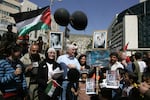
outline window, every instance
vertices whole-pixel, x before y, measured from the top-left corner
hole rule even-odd
[[[0,9],[0,14],[3,14],[9,16],[9,13],[5,11],[1,10]]]
[[[20,7],[17,6],[5,1],[3,1],[2,4],[9,7],[13,8],[20,11]]]

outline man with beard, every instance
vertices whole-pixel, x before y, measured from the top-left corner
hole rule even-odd
[[[3,54],[4,56],[0,61],[0,90],[2,91],[3,95],[3,99],[6,100],[25,100],[26,97],[28,92],[27,91],[27,86],[24,73],[22,72],[24,72],[23,68],[23,64],[19,59],[21,52],[21,48],[17,45],[14,43],[11,44],[3,48],[4,52]]]
[[[124,69],[123,65],[119,62],[118,63],[119,56],[117,52],[112,52],[110,55],[110,67],[111,65],[110,69],[114,71],[115,71],[119,68],[120,68]]]
[[[25,66],[25,71],[27,83],[29,87],[29,91],[31,95],[30,96],[31,100],[33,97],[32,95],[34,90],[35,89],[37,88],[37,84],[36,79],[39,63],[39,62],[43,61],[45,57],[43,54],[39,53],[39,45],[37,44],[32,44],[29,49],[29,52],[27,53],[22,57],[21,57],[20,61],[21,60]]]

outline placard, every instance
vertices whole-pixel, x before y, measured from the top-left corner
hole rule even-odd
[[[107,49],[107,31],[105,30],[101,30],[99,31],[95,31],[93,34],[93,49]]]
[[[95,50],[91,51],[87,51],[86,54],[87,57],[86,58],[87,65],[94,66],[108,67],[109,63],[109,58],[110,52],[107,50]]]
[[[50,47],[55,49],[58,50],[62,49],[63,47],[63,32],[50,32]]]
[[[87,78],[86,81],[86,94],[96,94],[96,88],[94,87],[96,87],[95,83],[95,79],[91,78]]]
[[[119,88],[120,82],[118,78],[119,78],[119,71],[117,70],[118,71],[113,71],[109,70],[107,71],[106,72],[106,88],[115,88],[113,89]]]

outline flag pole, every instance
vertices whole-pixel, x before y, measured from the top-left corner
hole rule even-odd
[[[54,2],[55,0],[50,0],[50,9],[52,12],[52,7],[54,4]],[[57,1],[61,2],[63,0],[57,0]]]
[[[54,0],[50,0],[50,9],[52,12],[52,6],[54,2]]]

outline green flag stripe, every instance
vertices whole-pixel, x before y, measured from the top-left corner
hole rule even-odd
[[[52,87],[53,86],[53,82],[51,81],[48,85],[45,91],[46,95]]]
[[[42,22],[40,22],[35,25],[31,26],[27,25],[27,26],[21,28],[19,32],[19,36],[23,36],[34,30],[48,29],[50,29],[48,25]]]

